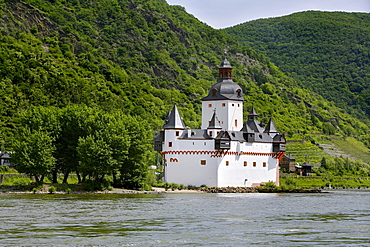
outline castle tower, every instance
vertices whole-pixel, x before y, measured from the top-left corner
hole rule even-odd
[[[218,116],[220,127],[224,130],[238,131],[242,129],[243,125],[243,100],[242,90],[239,85],[233,82],[232,77],[232,68],[229,61],[225,58],[218,68],[218,82],[211,87],[207,96],[202,99],[202,129],[207,129],[212,119],[214,112]]]

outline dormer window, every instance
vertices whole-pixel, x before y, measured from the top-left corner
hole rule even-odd
[[[237,97],[241,97],[241,89],[237,89],[239,90],[236,90],[237,94]]]
[[[216,94],[218,90],[214,88],[213,90],[212,88],[212,97],[216,97],[217,95]]]

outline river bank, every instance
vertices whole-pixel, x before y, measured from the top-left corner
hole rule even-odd
[[[160,187],[153,187],[151,191],[145,191],[125,189],[118,188],[114,188],[110,190],[99,191],[69,190],[49,190],[54,185],[49,185],[45,184],[43,187],[37,190],[32,189],[30,186],[1,186],[0,194],[150,194],[181,193],[322,193],[321,189],[280,189],[279,187],[275,188],[255,187],[224,187],[220,188],[214,187],[203,187],[192,189],[167,189]]]

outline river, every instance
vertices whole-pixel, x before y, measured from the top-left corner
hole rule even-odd
[[[370,190],[336,190],[328,193],[312,194],[173,194],[148,195],[96,194],[91,195],[81,194],[61,195],[37,194],[22,195],[0,194],[0,245],[5,246],[370,246]]]

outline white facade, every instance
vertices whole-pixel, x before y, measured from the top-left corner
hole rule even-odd
[[[214,140],[180,140],[178,142],[182,148],[167,148],[162,153],[164,157],[164,182],[198,186],[204,185],[218,187],[250,187],[259,185],[267,182],[272,181],[278,184],[278,160],[276,154],[272,152],[272,144],[267,145],[260,143],[246,143],[232,142],[230,150],[226,151],[219,151],[214,149]]]
[[[220,125],[223,130],[241,130],[243,123],[243,101],[227,100],[215,100],[213,101],[202,101],[202,124],[201,129],[207,129],[208,126],[214,112],[216,113],[220,122]]]
[[[279,159],[283,156],[285,149],[285,141],[284,136],[277,133],[274,123],[271,119],[267,127],[263,128],[257,120],[258,116],[253,109],[248,116],[249,120],[243,124],[243,100],[240,87],[231,80],[231,64],[225,59],[219,69],[219,81],[212,86],[207,97],[202,99],[202,125],[200,129],[186,129],[176,106],[168,115],[162,131],[158,132],[155,138],[155,150],[162,154],[163,162],[163,171],[164,177],[163,182],[197,186],[204,185],[218,187],[252,187],[271,181],[279,185]]]

